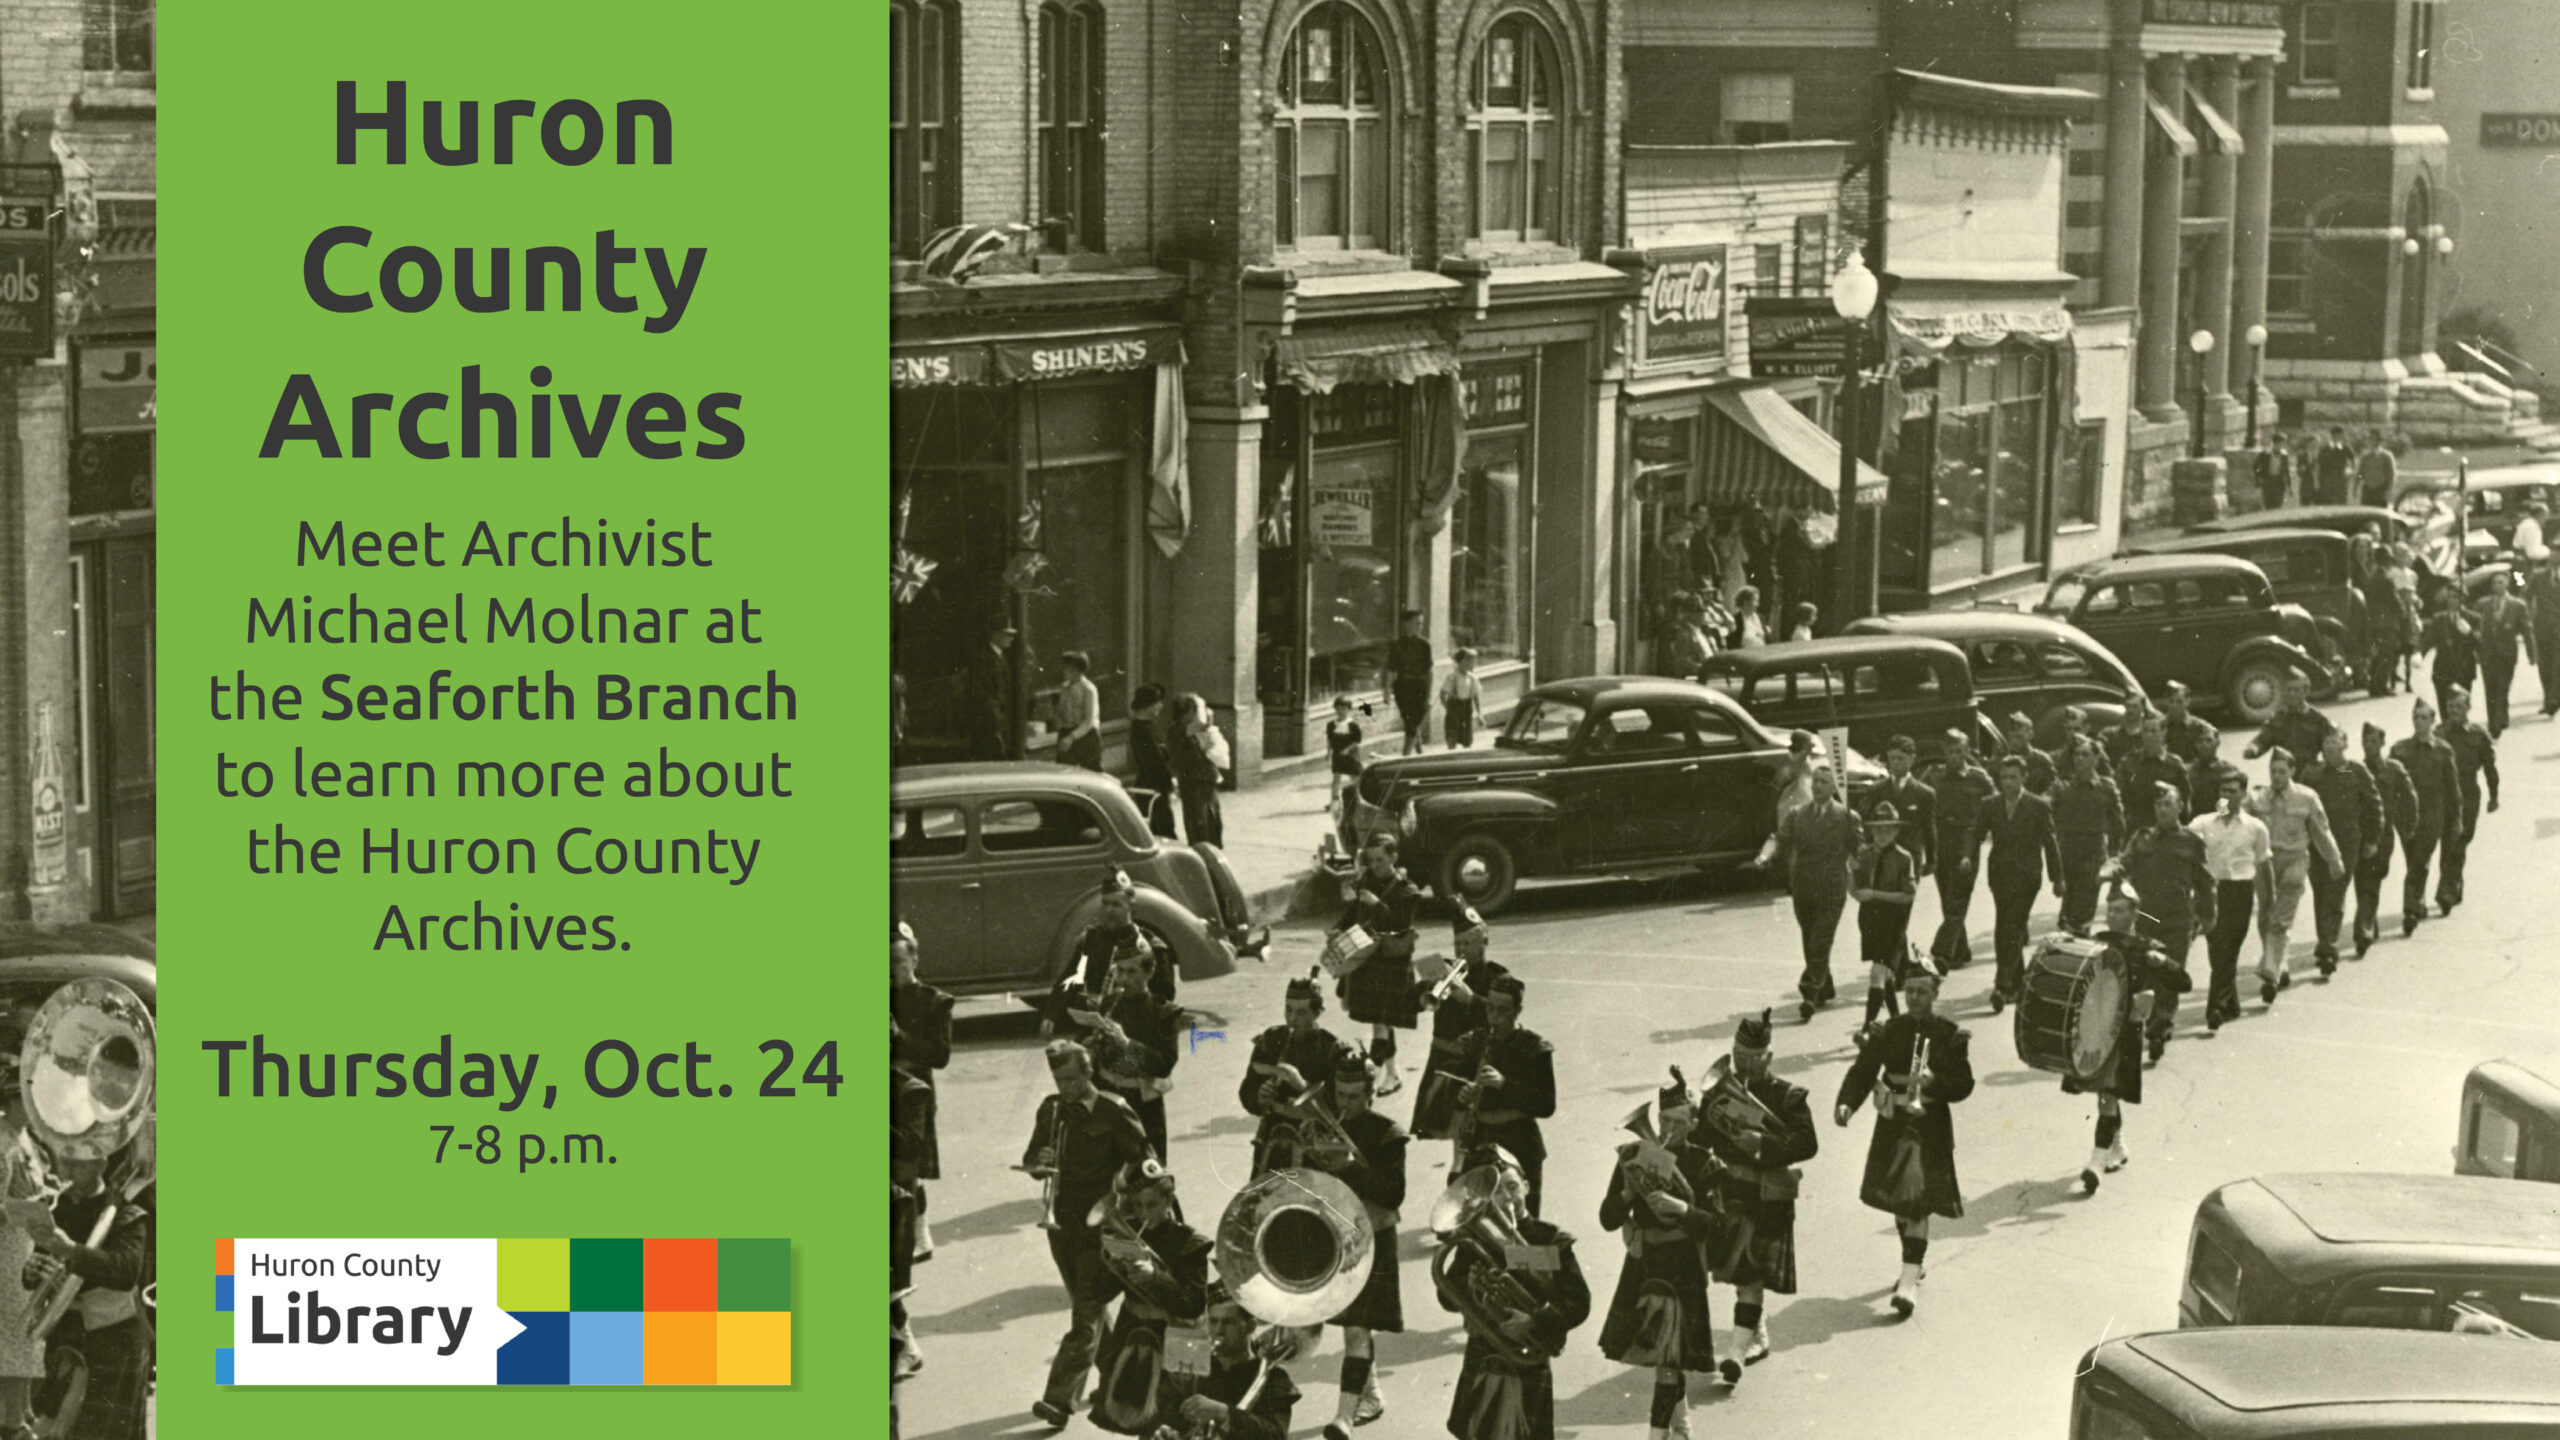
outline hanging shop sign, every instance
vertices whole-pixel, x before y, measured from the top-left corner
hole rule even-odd
[[[1656,363],[1723,357],[1727,350],[1729,247],[1721,245],[1646,251],[1647,277],[1639,309],[1639,361]]]
[[[28,197],[0,198],[0,357],[39,357],[53,352],[54,306],[53,246],[48,222],[52,202]]]
[[[1020,341],[975,342],[894,347],[891,356],[893,388],[1001,384],[1071,378],[1082,375],[1140,370],[1182,361],[1179,332],[1170,326],[1101,335],[1052,336]]]
[[[1753,297],[1746,300],[1750,369],[1756,378],[1799,376],[1838,378],[1844,372],[1851,322],[1844,320],[1826,297]]]

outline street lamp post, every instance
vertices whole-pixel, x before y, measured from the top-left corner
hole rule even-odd
[[[1879,295],[1879,283],[1856,248],[1851,248],[1830,285],[1830,298],[1838,316],[1844,320],[1844,364],[1839,400],[1838,526],[1834,561],[1841,569],[1836,592],[1842,602],[1836,624],[1845,624],[1874,599],[1857,579],[1866,562],[1859,549],[1856,495],[1859,467],[1862,340]]]
[[[2191,334],[2187,344],[2197,359],[2197,404],[2195,412],[2190,457],[2201,460],[2205,454],[2205,429],[2207,398],[2207,379],[2204,361],[2216,346],[2215,338],[2210,330],[2199,328]]]
[[[2258,444],[2258,419],[2257,408],[2260,391],[2260,379],[2268,333],[2264,324],[2254,324],[2245,332],[2245,339],[2251,350],[2251,367],[2246,398],[2247,414],[2246,447],[2254,453]]]

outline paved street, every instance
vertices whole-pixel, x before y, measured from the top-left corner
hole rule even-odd
[[[2059,1437],[2065,1433],[2073,1361],[2104,1336],[2172,1326],[2189,1216],[2210,1187],[2261,1172],[2305,1169],[2447,1172],[2460,1081],[2478,1059],[2553,1049],[2560,980],[2547,899],[2560,849],[2560,726],[2532,717],[2539,693],[2528,670],[2515,706],[2523,722],[2500,743],[2506,804],[2474,842],[2468,903],[2452,918],[2398,938],[2398,866],[2386,892],[2383,942],[2324,986],[2309,967],[2310,903],[2296,925],[2297,980],[2270,1015],[2243,971],[2246,1018],[2210,1038],[2201,1024],[2204,946],[2197,944],[2180,1034],[2127,1118],[2132,1163],[2085,1200],[2077,1189],[2095,1103],[2018,1064],[2006,1017],[1988,1017],[1990,902],[1976,901],[1976,964],[1951,978],[1944,1007],[1973,1029],[1978,1091],[1954,1112],[1967,1216],[1938,1224],[1919,1315],[1897,1324],[1882,1304],[1898,1267],[1890,1220],[1856,1202],[1869,1113],[1842,1131],[1828,1121],[1858,1015],[1854,917],[1844,924],[1835,960],[1843,1000],[1802,1026],[1793,1021],[1796,937],[1781,895],[1703,880],[1539,890],[1494,925],[1493,954],[1528,981],[1526,1023],[1555,1042],[1562,1101],[1548,1134],[1546,1215],[1575,1232],[1597,1302],[1606,1303],[1623,1251],[1596,1219],[1620,1120],[1679,1065],[1696,1078],[1725,1047],[1738,1015],[1778,1006],[1777,1071],[1813,1090],[1824,1152],[1808,1164],[1799,1221],[1800,1294],[1769,1297],[1775,1351],[1731,1394],[1693,1377],[1699,1434]],[[1048,1080],[1027,1009],[964,1006],[958,1052],[940,1090],[944,1177],[931,1196],[939,1254],[919,1271],[913,1310],[928,1368],[906,1388],[903,1431],[910,1438],[1039,1434],[1028,1412],[1066,1309],[1039,1233],[1037,1183],[1011,1171]],[[1269,964],[1184,991],[1204,1030],[1171,1098],[1172,1158],[1192,1223],[1208,1229],[1244,1173],[1251,1123],[1233,1100],[1250,1035],[1280,1019],[1282,979],[1311,965],[1320,931],[1301,924],[1276,938]],[[1401,1238],[1407,1333],[1379,1342],[1386,1419],[1361,1433],[1370,1438],[1440,1434],[1463,1343],[1456,1319],[1436,1307],[1424,1268],[1427,1203],[1445,1181],[1446,1146],[1417,1143]],[[1641,1437],[1651,1377],[1600,1356],[1597,1312],[1557,1363],[1561,1435]],[[1291,1370],[1305,1392],[1293,1434],[1313,1437],[1332,1413],[1339,1347],[1333,1342]],[[2329,707],[2341,724],[2378,719],[2398,738],[2407,731],[2406,696]],[[1934,891],[1924,883],[1912,933],[1924,937],[1938,920]],[[1730,1290],[1718,1288],[1716,1321],[1729,1321]],[[1408,1114],[1411,1085],[1386,1108]]]

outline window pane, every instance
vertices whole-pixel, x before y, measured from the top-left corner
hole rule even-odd
[[[1104,834],[1100,818],[1080,802],[1058,799],[996,801],[988,806],[980,815],[980,846],[989,853],[1076,848],[1100,845]]]
[[[1040,545],[1048,565],[1022,591],[1022,642],[1044,670],[1034,682],[1034,717],[1049,718],[1058,683],[1055,658],[1067,649],[1082,649],[1092,657],[1091,676],[1102,697],[1101,719],[1121,719],[1131,685],[1127,644],[1130,474],[1126,460],[1112,460],[1038,472],[1028,478],[1040,506]]]
[[[1385,126],[1372,120],[1356,126],[1357,147],[1351,193],[1354,212],[1352,243],[1365,247],[1379,246],[1385,233],[1385,201],[1390,189],[1390,173],[1386,159]]]
[[[1524,136],[1518,124],[1487,125],[1485,133],[1484,194],[1484,229],[1489,233],[1512,234],[1522,229],[1522,199],[1521,194]]]
[[[1467,136],[1467,154],[1466,165],[1468,192],[1467,210],[1471,235],[1481,237],[1486,229],[1483,174],[1484,140],[1481,127],[1470,129]]]
[[[1062,120],[1079,123],[1085,118],[1084,109],[1089,78],[1086,68],[1088,55],[1087,14],[1079,10],[1068,17],[1063,59],[1063,85],[1057,100],[1057,113]]]
[[[1947,413],[1940,423],[1934,479],[1933,551],[1929,576],[1934,585],[1984,574],[1983,540],[1990,486],[1990,416],[1986,411]]]
[[[1555,105],[1554,60],[1553,50],[1542,33],[1531,29],[1533,64],[1531,68],[1529,104],[1532,109],[1549,110]]]
[[[1561,168],[1557,161],[1559,130],[1554,123],[1538,125],[1533,133],[1532,169],[1530,179],[1530,234],[1543,239],[1553,233],[1560,210],[1557,192],[1560,186]]]
[[[1520,658],[1523,653],[1521,622],[1528,535],[1524,456],[1527,436],[1515,433],[1496,437],[1474,437],[1469,444],[1451,527],[1451,645],[1473,647],[1480,661]]]
[[[1344,89],[1336,46],[1335,12],[1328,8],[1311,17],[1301,28],[1300,75],[1303,99],[1312,103],[1341,103]]]
[[[1352,100],[1354,104],[1366,108],[1378,104],[1378,80],[1379,60],[1374,46],[1369,43],[1365,25],[1349,12],[1345,12],[1344,28],[1353,64]]]
[[[1297,238],[1295,136],[1292,128],[1284,124],[1275,128],[1273,140],[1275,216],[1275,243],[1285,246],[1294,244]]]
[[[907,11],[902,7],[893,7],[890,13],[891,33],[889,45],[890,65],[890,92],[888,108],[893,129],[902,125],[907,118],[906,106],[910,57],[907,48]]]
[[[1522,101],[1520,39],[1516,25],[1508,22],[1489,36],[1487,52],[1486,104],[1491,107],[1518,108]]]
[[[966,848],[965,818],[957,806],[929,805],[902,809],[893,808],[891,846],[893,859],[910,859],[944,857],[962,854]]]
[[[1057,117],[1056,97],[1059,71],[1058,51],[1061,16],[1054,8],[1044,7],[1040,14],[1036,98],[1037,119],[1045,125]]]
[[[1344,125],[1336,123],[1302,125],[1299,137],[1301,148],[1298,170],[1299,209],[1298,232],[1301,239],[1339,238],[1343,236],[1343,182],[1346,158]]]
[[[925,123],[938,123],[943,119],[944,35],[944,16],[940,8],[929,6],[919,12],[917,19],[918,42],[916,64],[915,88],[918,120]]]
[[[1317,598],[1309,616],[1310,700],[1319,704],[1335,694],[1378,689],[1387,646],[1396,633],[1395,546],[1398,539],[1396,520],[1403,510],[1397,447],[1390,445],[1316,455],[1309,492],[1305,541],[1309,594]],[[1385,399],[1393,405],[1393,387],[1357,387],[1390,390]]]
[[[2043,467],[2039,464],[2041,401],[2030,400],[2003,404],[1998,411],[1997,449],[1994,459],[1994,568],[2006,568],[2024,563],[2033,556],[2029,538],[2034,511],[2037,478]]]
[[[121,18],[118,29],[116,69],[127,72],[149,72],[153,70],[153,27],[150,8],[145,0],[121,0],[119,7]]]

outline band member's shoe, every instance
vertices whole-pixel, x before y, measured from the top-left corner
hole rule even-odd
[[[2169,1040],[2168,1036],[2153,1036],[2148,1039],[2147,1052],[2149,1060],[2155,1064],[2163,1059]]]
[[[1364,1426],[1372,1423],[1383,1417],[1385,1410],[1382,1398],[1377,1391],[1374,1373],[1369,1380],[1358,1402],[1354,1417],[1354,1426]]]
[[[1035,1402],[1032,1408],[1034,1416],[1051,1431],[1063,1430],[1068,1424],[1071,1417],[1067,1408],[1045,1399]]]
[[[2325,979],[2333,975],[2337,968],[2338,962],[2336,954],[2319,954],[2315,958],[2318,973]]]
[[[1400,1092],[1404,1087],[1400,1071],[1390,1064],[1381,1071],[1376,1093],[1381,1098],[1391,1096]]]
[[[1337,1422],[1327,1424],[1321,1432],[1322,1440],[1350,1440],[1349,1431],[1343,1426]]]
[[[2104,1172],[2113,1173],[2122,1169],[2129,1164],[2130,1158],[2120,1139],[2106,1151],[2103,1166]]]
[[[2414,908],[2410,913],[2404,913],[2402,924],[2402,932],[2404,939],[2413,935],[2418,926],[2421,917]]]
[[[2093,1195],[2100,1186],[2100,1177],[2093,1160],[2092,1166],[2081,1171],[2078,1178],[2084,1196]]]
[[[1990,1001],[1991,1013],[1996,1016],[2002,1013],[2008,1003],[2008,998],[2002,991],[1995,987],[1990,995]]]
[[[1736,1385],[1742,1377],[1744,1363],[1741,1358],[1749,1333],[1735,1327],[1720,1337],[1717,1371],[1719,1379],[1728,1387]]]
[[[2373,933],[2359,933],[2355,940],[2355,958],[2359,960],[2365,958],[2376,938]]]
[[[2261,1002],[2271,1008],[2276,998],[2279,988],[2277,982],[2272,979],[2262,979],[2260,989]]]
[[[1809,1022],[1817,1006],[1815,1001],[1810,998],[1800,1000],[1798,1008],[1800,1021]]]
[[[1751,1332],[1748,1342],[1743,1350],[1743,1360],[1746,1365],[1766,1359],[1772,1350],[1765,1319]]]
[[[1889,1300],[1892,1309],[1902,1318],[1909,1318],[1915,1311],[1920,1288],[1921,1266],[1906,1261]]]

